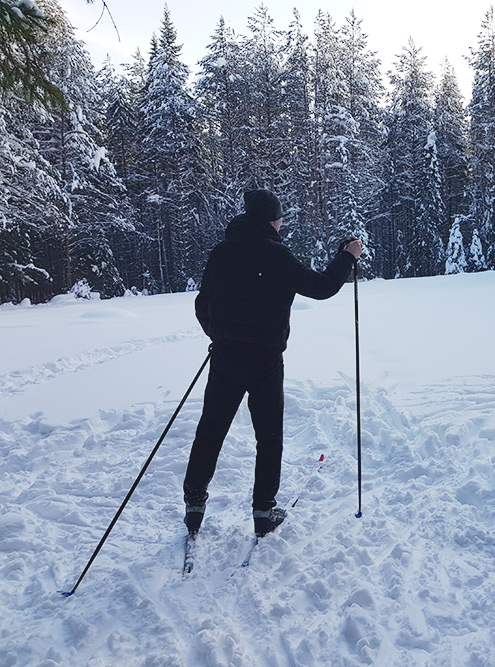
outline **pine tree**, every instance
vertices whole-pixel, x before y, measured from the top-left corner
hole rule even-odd
[[[392,91],[391,95],[389,128],[387,142],[389,172],[385,190],[385,217],[389,222],[389,228],[385,233],[385,245],[389,246],[390,253],[383,277],[431,275],[439,271],[442,258],[439,226],[443,213],[443,207],[441,199],[435,136],[431,129],[432,113],[431,98],[433,78],[431,73],[426,70],[425,60],[411,39],[397,61],[395,72],[391,74]]]
[[[284,173],[287,167],[287,120],[284,113],[282,82],[282,35],[275,29],[273,20],[269,15],[267,7],[262,3],[247,20],[251,35],[245,39],[243,46],[248,67],[245,80],[247,95],[248,120],[247,133],[249,158],[245,180],[247,187],[266,187],[274,191],[283,191],[285,177]]]
[[[140,186],[144,182],[141,155],[141,120],[139,111],[143,96],[145,81],[146,65],[138,49],[133,57],[133,63],[123,66],[126,75],[117,74],[109,56],[105,60],[102,67],[96,74],[101,110],[98,128],[107,151],[108,158],[115,168],[116,173],[125,186],[131,209],[134,229],[121,231],[109,229],[105,239],[99,234],[97,243],[102,242],[101,255],[107,254],[117,265],[124,284],[139,291],[146,289],[146,276],[149,271],[147,256],[149,240],[144,233],[140,197]],[[110,267],[112,263],[106,260],[105,264]],[[109,269],[110,273],[115,275],[115,271]]]
[[[142,113],[146,88],[147,70],[146,62],[138,48],[131,63],[123,66],[125,74],[117,80],[113,89],[107,112],[108,140],[110,156],[116,166],[117,172],[124,181],[141,226],[143,222],[143,213],[140,195],[145,186],[146,180],[146,168],[142,155],[142,146],[144,138],[143,126],[144,120]]]
[[[422,181],[417,222],[413,229],[412,242],[413,246],[415,274],[420,276],[435,275],[440,272],[445,253],[440,231],[444,224],[445,212],[441,189],[441,178],[438,165],[436,137],[435,131],[430,131],[424,148],[425,158],[424,171],[420,174]]]
[[[143,151],[145,121],[143,113],[148,67],[138,47],[131,62],[123,65],[124,75],[116,78],[107,109],[106,118],[108,137],[109,157],[115,165],[117,173],[125,184],[136,220],[136,233],[127,236],[127,242],[122,251],[125,260],[125,268],[120,271],[126,284],[145,294],[159,293],[161,288],[157,281],[158,271],[154,271],[156,242],[146,227],[147,210],[143,193],[149,183],[148,167]]]
[[[102,67],[96,73],[96,80],[99,91],[99,97],[103,104],[102,112],[104,113],[109,103],[109,98],[113,91],[117,77],[115,68],[108,53],[105,59],[104,59]]]
[[[463,239],[460,227],[460,218],[455,218],[451,231],[447,251],[447,259],[445,265],[445,274],[452,274],[465,272],[467,265],[464,248]]]
[[[133,61],[130,63],[123,64],[123,68],[127,79],[131,87],[131,93],[134,98],[139,98],[143,93],[146,82],[146,71],[147,73],[146,61],[138,47],[133,55]]]
[[[464,221],[469,212],[469,198],[468,194],[469,180],[469,160],[467,140],[467,115],[454,71],[446,59],[440,81],[436,91],[433,123],[436,139],[438,165],[441,181],[441,191],[445,209],[445,215],[439,231],[443,243],[447,244],[449,237],[449,232],[456,218],[461,216]]]
[[[370,224],[373,217],[382,163],[380,144],[382,140],[380,101],[382,90],[379,63],[374,53],[368,50],[367,38],[362,29],[362,23],[352,11],[344,25],[337,30],[329,14],[320,11],[317,15],[313,61],[314,135],[316,175],[313,181],[316,185],[315,200],[320,217],[320,225],[325,229],[326,243],[333,253],[343,239],[354,233],[363,239],[365,248],[361,266],[367,276],[373,275],[373,248],[370,235]]]
[[[341,57],[341,69],[344,87],[343,107],[340,113],[345,122],[341,126],[346,139],[338,142],[339,157],[342,164],[342,177],[341,206],[337,227],[340,240],[353,233],[363,240],[364,250],[360,261],[361,271],[368,276],[373,275],[373,263],[374,249],[371,243],[369,220],[373,214],[374,204],[379,187],[382,158],[380,146],[383,138],[381,129],[382,115],[379,105],[383,90],[378,61],[375,53],[369,51],[367,44],[367,37],[362,30],[362,23],[352,10],[340,32]]]
[[[469,271],[476,272],[482,271],[487,269],[487,264],[483,252],[481,241],[479,235],[478,231],[475,227],[473,231],[472,239],[467,260],[467,266]]]
[[[154,235],[158,254],[158,267],[162,291],[177,291],[185,289],[190,277],[197,280],[202,250],[197,244],[197,223],[200,200],[195,189],[196,166],[202,163],[198,156],[198,142],[195,130],[195,103],[187,87],[188,69],[179,59],[181,48],[176,42],[176,32],[167,6],[165,6],[160,35],[153,43],[142,109],[144,137],[143,142],[144,155],[148,172],[148,183],[144,194],[147,212],[147,224]]]
[[[128,187],[130,183],[131,174],[136,165],[139,150],[136,140],[138,129],[138,115],[132,102],[131,87],[126,77],[121,76],[113,81],[112,87],[108,92],[108,101],[105,114],[106,142],[109,153],[109,157],[114,165],[118,175]]]
[[[317,266],[326,259],[326,240],[319,218],[314,193],[314,185],[316,178],[314,144],[314,117],[312,111],[311,84],[311,67],[308,38],[303,30],[299,13],[294,9],[293,19],[286,37],[286,42],[283,48],[285,59],[282,77],[284,96],[285,114],[288,120],[288,133],[289,145],[286,181],[284,185],[284,197],[288,204],[287,208],[284,212],[284,225],[287,242],[299,258],[309,266],[314,259],[313,265]]]
[[[108,293],[108,281],[102,279],[96,268],[91,275],[82,275],[83,267],[98,266],[98,243],[104,236],[107,244],[110,233],[118,229],[127,232],[133,229],[132,212],[126,199],[124,184],[117,178],[113,165],[109,162],[99,129],[102,123],[101,111],[102,103],[99,97],[92,65],[80,42],[75,39],[72,27],[65,17],[56,0],[39,0],[40,9],[53,21],[53,28],[40,46],[40,54],[49,69],[51,79],[61,88],[67,102],[66,108],[53,112],[37,127],[36,134],[42,155],[60,174],[66,203],[64,213],[68,222],[62,235],[55,240],[65,248],[65,271],[64,281],[67,290],[78,279],[85,278],[106,297],[123,293],[122,281],[118,279],[113,280],[114,288]],[[106,262],[106,269],[110,275],[119,274],[116,265]]]
[[[57,172],[40,155],[31,128],[39,122],[39,112],[11,94],[6,94],[0,105],[0,268],[1,301],[12,300],[19,301],[26,297],[36,302],[50,298],[53,289],[59,288],[56,278],[56,272],[51,271],[45,260],[43,249],[46,239],[63,226],[66,220],[63,211],[65,198]]]
[[[249,165],[248,149],[249,145],[247,129],[248,122],[248,108],[246,103],[247,89],[246,79],[247,67],[240,43],[233,30],[227,27],[222,16],[208,48],[208,53],[200,62],[201,70],[196,84],[195,91],[198,103],[198,119],[203,128],[206,166],[204,170],[207,178],[205,186],[211,234],[206,243],[210,248],[218,240],[220,230],[231,217],[237,213],[237,208],[241,193],[247,188]]]
[[[483,20],[477,51],[472,50],[471,65],[474,71],[473,94],[469,109],[471,117],[470,140],[472,153],[473,185],[473,217],[478,230],[489,268],[495,268],[495,233],[494,229],[495,215],[495,30],[494,11],[492,6]]]
[[[336,204],[340,185],[337,171],[341,171],[342,163],[337,151],[342,130],[340,109],[342,109],[345,96],[344,77],[341,68],[341,46],[335,25],[329,13],[319,11],[315,23],[314,46],[312,68],[312,93],[314,108],[314,132],[315,174],[312,184],[320,224],[327,238],[329,234],[329,226],[335,227],[337,216]],[[335,232],[333,241],[336,242],[339,233]]]

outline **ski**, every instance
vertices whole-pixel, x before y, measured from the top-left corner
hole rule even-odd
[[[315,463],[312,468],[303,479],[297,492],[293,494],[289,501],[286,504],[285,509],[289,507],[294,508],[311,477],[321,469],[324,461],[324,454],[321,454],[319,458]],[[244,559],[241,564],[241,567],[246,568],[250,565],[251,557],[255,549],[259,543],[259,539],[256,535]],[[233,576],[233,572],[231,576]]]
[[[196,536],[196,533],[189,533],[186,538],[185,545],[185,549],[183,566],[183,570],[182,572],[183,576],[191,573],[193,569],[194,563],[194,552]]]
[[[319,458],[315,463],[312,470],[308,472],[301,483],[298,491],[291,497],[286,506],[292,508],[296,505],[299,500],[300,496],[302,492],[306,486],[311,476],[320,470],[323,464],[324,460],[324,454],[321,454]]]
[[[249,549],[244,559],[241,564],[241,567],[248,567],[250,563],[250,561],[252,554],[256,547],[259,543],[259,538],[255,537],[252,544]]]

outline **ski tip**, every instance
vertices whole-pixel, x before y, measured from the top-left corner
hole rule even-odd
[[[60,591],[60,590],[56,592],[64,597],[69,597],[73,595],[74,591]]]
[[[324,459],[324,454],[321,454],[320,459],[319,457],[319,462],[322,462]]]
[[[356,518],[362,518],[362,512],[360,509],[355,515]]]

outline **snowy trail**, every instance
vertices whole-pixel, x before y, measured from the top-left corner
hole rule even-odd
[[[292,360],[286,383],[286,438],[280,505],[284,505],[322,452],[326,459],[279,530],[261,541],[248,569],[237,568],[252,538],[250,507],[254,446],[247,405],[243,403],[222,452],[197,547],[194,572],[184,580],[181,572],[184,536],[181,486],[189,449],[201,409],[201,390],[192,395],[105,545],[74,597],[63,599],[55,591],[72,587],[153,447],[205,351],[205,344],[181,309],[190,311],[191,297],[172,302],[182,327],[146,336],[137,326],[111,340],[107,331],[66,346],[67,366],[55,367],[57,378],[49,375],[45,351],[18,372],[2,369],[5,393],[0,399],[0,564],[0,664],[7,666],[240,667],[347,667],[356,665],[462,667],[495,664],[495,471],[495,367],[486,361],[484,374],[463,375],[464,361],[443,367],[427,383],[419,383],[412,359],[408,383],[393,384],[385,374],[369,373],[362,385],[363,461],[363,518],[357,521],[355,391],[348,367],[319,380],[309,380]],[[140,372],[155,382],[153,365],[160,350],[161,363],[173,370],[149,400],[130,402],[126,391],[117,389],[107,409],[93,410],[78,404],[79,417],[67,421],[54,407],[49,417],[30,403],[22,418],[6,419],[11,400],[30,400],[36,387],[45,387],[53,402],[65,400],[57,383],[62,377],[79,378],[81,393],[90,387],[87,373],[97,367],[115,378],[140,368],[128,359],[142,360]],[[361,288],[370,304],[375,296],[381,309],[396,299],[398,284],[372,283]],[[381,327],[367,344],[378,349],[379,341],[396,359],[396,344]],[[324,308],[296,310],[299,329],[305,322],[325,321]],[[352,346],[352,337],[339,329],[333,333],[345,355]],[[46,310],[4,311],[22,322]],[[150,311],[150,297],[125,306]],[[59,308],[53,325],[64,333],[63,308]],[[440,285],[448,300],[454,280]],[[486,274],[487,286],[495,285],[493,274]],[[429,296],[438,283],[426,281]],[[486,296],[480,293],[479,312],[483,311]],[[418,328],[425,326],[417,310]]]
[[[107,348],[90,350],[79,356],[60,358],[56,361],[52,361],[20,371],[16,371],[0,376],[0,395],[8,395],[20,393],[32,385],[39,384],[52,380],[59,375],[67,373],[75,373],[90,367],[118,359],[128,354],[139,352],[148,347],[159,346],[189,338],[197,338],[200,334],[197,327],[187,332],[179,332],[162,337],[139,340],[132,340],[112,348]]]

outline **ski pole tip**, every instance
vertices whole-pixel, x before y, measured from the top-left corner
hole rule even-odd
[[[358,518],[362,518],[362,511],[360,510],[359,509],[357,513],[356,511],[355,517]]]

